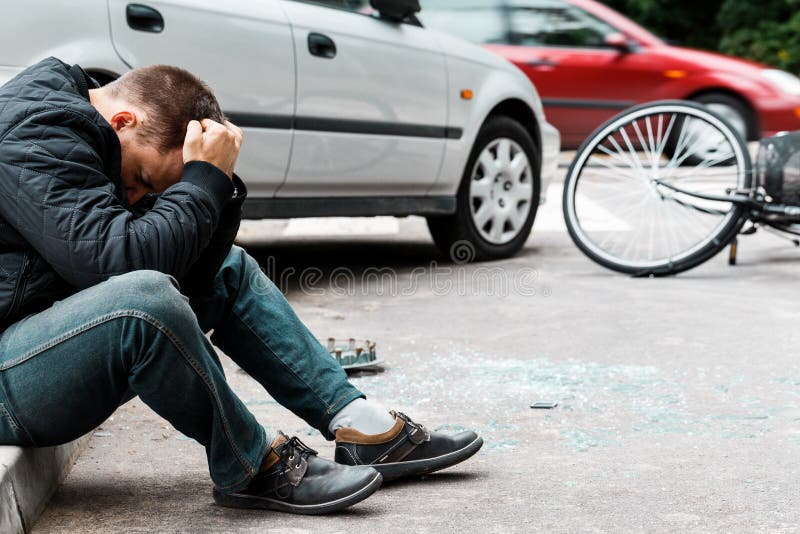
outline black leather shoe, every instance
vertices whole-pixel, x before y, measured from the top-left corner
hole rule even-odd
[[[452,466],[465,460],[473,455],[481,448],[483,441],[475,432],[467,431],[453,435],[431,432],[402,413],[392,412],[396,420],[394,427],[383,434],[371,435],[363,434],[352,428],[343,428],[336,431],[336,440],[335,461],[347,465],[365,465],[373,467],[381,473],[386,481],[406,476],[426,474]]]
[[[370,467],[350,467],[319,458],[317,452],[303,444],[297,437],[289,438],[281,433],[273,444],[271,455],[274,464],[255,476],[247,488],[236,493],[225,493],[214,487],[213,496],[218,504],[229,507],[266,509],[299,514],[317,515],[338,511],[364,500],[375,492],[381,485],[382,475]]]

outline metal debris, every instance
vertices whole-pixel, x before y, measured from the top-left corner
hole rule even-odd
[[[539,402],[532,404],[530,407],[534,409],[553,409],[558,406],[558,402]]]
[[[365,369],[381,365],[384,360],[377,358],[376,347],[376,342],[368,340],[358,340],[351,338],[345,341],[338,341],[334,338],[327,338],[327,340],[321,342],[326,348],[333,358],[346,370]]]

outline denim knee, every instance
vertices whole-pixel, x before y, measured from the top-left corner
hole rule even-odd
[[[219,273],[223,284],[227,289],[229,295],[234,296],[243,289],[254,292],[260,295],[270,295],[280,291],[264,272],[259,263],[242,248],[234,245],[227,256]]]
[[[188,304],[188,299],[180,293],[178,283],[172,276],[153,270],[139,270],[110,278],[105,284],[104,296],[112,300],[117,310],[135,311],[149,315],[163,322],[173,320],[177,317],[190,319],[194,320],[194,315]]]
[[[263,274],[259,263],[242,248],[235,245],[233,245],[223,265],[223,269],[226,267],[232,267],[248,280],[254,275]]]
[[[275,292],[281,293],[279,288],[269,277],[255,258],[239,247],[233,246],[231,253],[231,257],[235,258],[240,264],[240,269],[243,277],[246,281],[246,285],[258,293],[265,295],[271,294]]]

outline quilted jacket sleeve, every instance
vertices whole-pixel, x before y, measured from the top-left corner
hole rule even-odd
[[[219,223],[209,243],[196,262],[192,266],[184,278],[180,280],[181,291],[191,298],[208,296],[212,293],[215,278],[225,259],[230,252],[240,226],[242,214],[242,206],[246,198],[247,192],[245,184],[234,173],[234,181],[236,188],[236,196],[231,199],[222,211]]]
[[[181,181],[161,194],[150,211],[138,218],[119,203],[112,180],[104,174],[105,163],[93,147],[103,145],[92,137],[101,135],[98,126],[80,114],[63,109],[34,113],[11,130],[3,141],[3,156],[0,160],[0,209],[6,219],[66,281],[80,289],[94,285],[111,276],[141,269],[157,270],[181,278],[195,261],[211,239],[225,204],[234,191],[228,176],[212,165],[202,161],[185,164]]]

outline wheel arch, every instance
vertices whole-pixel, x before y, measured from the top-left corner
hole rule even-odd
[[[520,123],[530,135],[541,157],[542,147],[541,131],[538,120],[534,112],[524,101],[517,98],[508,98],[495,105],[488,113],[481,126],[482,127],[495,116],[505,116]]]
[[[102,86],[106,85],[120,77],[121,75],[117,73],[110,70],[94,68],[89,68],[85,71],[93,78]]]
[[[683,98],[687,100],[694,100],[703,96],[715,94],[721,94],[735,99],[746,107],[750,115],[746,119],[748,127],[747,141],[751,141],[756,140],[760,137],[759,133],[761,130],[760,122],[754,105],[746,96],[727,87],[707,87],[696,90]]]

